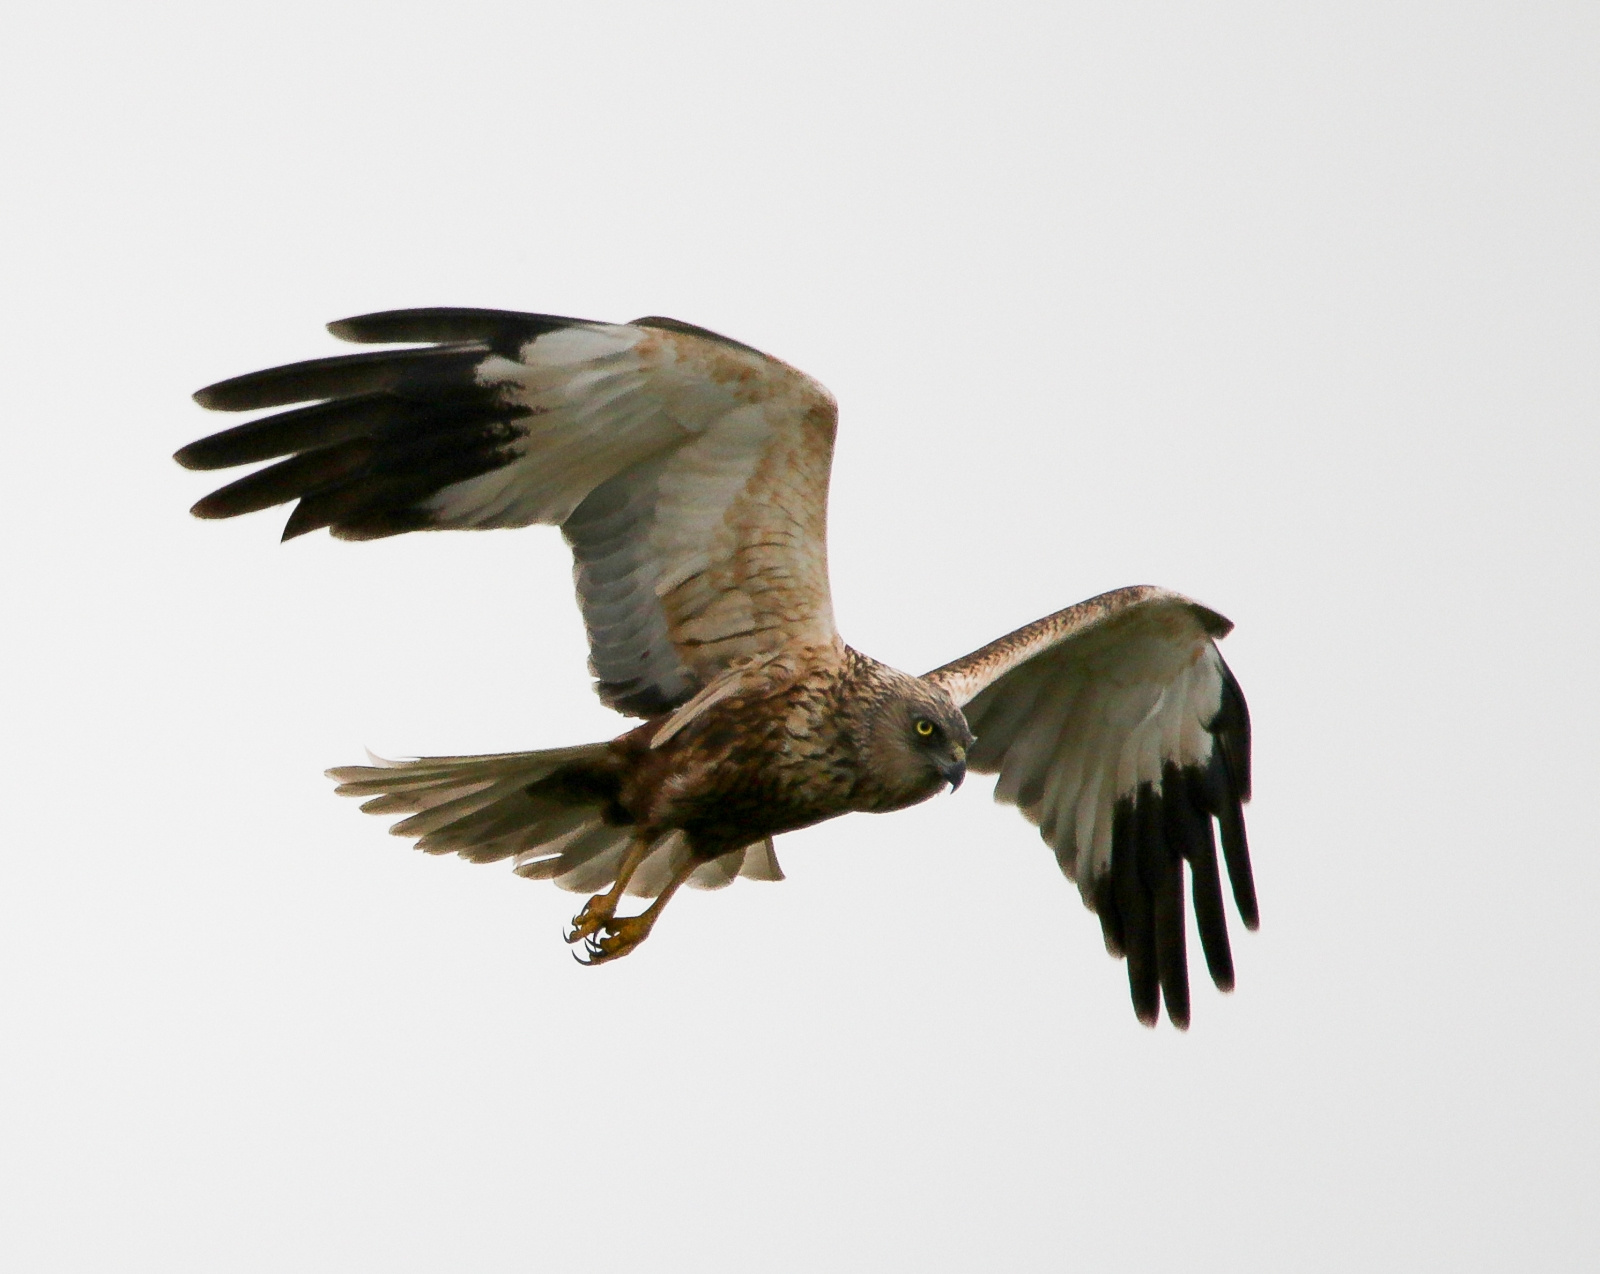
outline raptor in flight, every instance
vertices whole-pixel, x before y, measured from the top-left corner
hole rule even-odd
[[[1257,912],[1241,807],[1250,795],[1249,717],[1241,691],[1214,644],[1231,625],[1206,607],[1154,586],[1120,588],[1046,617],[921,677],[895,670],[847,646],[835,630],[825,561],[826,503],[837,409],[829,392],[794,368],[731,339],[665,317],[618,324],[491,310],[436,308],[377,313],[329,325],[340,339],[407,347],[314,360],[225,380],[195,395],[204,407],[231,412],[309,403],[214,434],[176,453],[187,468],[217,469],[276,459],[199,501],[195,515],[222,519],[295,500],[284,539],[325,527],[342,539],[370,539],[419,530],[559,525],[569,544],[598,694],[607,705],[644,723],[606,743],[514,754],[430,758],[329,771],[370,813],[407,815],[392,831],[476,862],[511,859],[516,873],[592,894],[568,934],[598,964],[637,947],[681,884],[715,888],[741,876],[781,880],[771,837],[848,812],[899,810],[959,785],[967,769],[999,775],[995,794],[1034,822],[1126,965],[1136,1015],[1153,1026],[1162,1000],[1177,1027],[1189,1022],[1184,863],[1204,959],[1216,985],[1230,990],[1233,974],[1216,847],[1219,838],[1239,916],[1254,929]],[[654,899],[636,916],[617,915],[624,893]]]

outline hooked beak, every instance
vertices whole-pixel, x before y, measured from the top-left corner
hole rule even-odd
[[[952,793],[959,788],[966,774],[967,769],[964,752],[939,765],[940,773],[949,782]]]

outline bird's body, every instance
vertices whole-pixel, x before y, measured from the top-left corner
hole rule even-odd
[[[478,862],[510,858],[519,874],[596,894],[573,921],[592,963],[631,952],[682,883],[717,888],[738,876],[781,880],[771,838],[849,812],[897,811],[960,783],[968,767],[1001,775],[995,795],[1022,807],[1101,920],[1109,950],[1126,957],[1138,1016],[1152,1023],[1163,994],[1174,1023],[1188,1024],[1183,865],[1189,866],[1206,965],[1224,990],[1233,983],[1213,828],[1217,822],[1238,909],[1252,928],[1256,907],[1240,808],[1249,795],[1249,732],[1243,698],[1214,645],[1228,621],[1174,593],[1144,586],[1120,589],[1050,616],[919,678],[849,648],[835,631],[826,571],[826,494],[837,410],[830,394],[801,373],[740,343],[665,318],[615,325],[494,310],[393,311],[331,325],[345,339],[431,345],[293,365],[219,383],[196,397],[225,411],[318,401],[199,441],[177,455],[188,467],[215,468],[289,455],[200,501],[198,516],[223,517],[298,499],[284,538],[324,526],[349,539],[417,530],[559,524],[571,546],[598,694],[608,705],[645,721],[610,742],[499,756],[426,758],[329,771],[370,812],[409,815],[392,830]],[[655,899],[640,916],[616,916],[625,892]]]
[[[812,825],[849,809],[859,770],[856,754],[838,715],[844,687],[838,659],[807,661],[784,669],[784,685],[757,685],[717,703],[655,748],[652,739],[666,734],[672,719],[657,718],[612,743],[626,771],[619,803],[635,821],[661,833],[678,828],[685,832],[696,856],[711,858],[765,838]]]
[[[959,762],[951,761],[945,772],[931,766],[875,767],[869,763],[873,709],[914,679],[846,647],[834,650],[803,649],[736,671],[736,687],[712,704],[653,719],[613,740],[600,756],[564,771],[563,782],[581,782],[586,791],[606,793],[606,818],[615,825],[636,827],[653,839],[681,830],[697,860],[710,860],[768,838],[807,827],[847,812],[888,812],[925,800],[944,788]],[[946,703],[947,717],[958,730],[959,712]],[[943,697],[929,686],[926,693],[932,703]],[[956,744],[964,756],[969,735]]]

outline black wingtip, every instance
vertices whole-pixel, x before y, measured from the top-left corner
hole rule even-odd
[[[1149,892],[1140,876],[1135,802],[1124,797],[1116,802],[1113,813],[1111,869],[1122,927],[1130,995],[1136,1016],[1146,1026],[1153,1026],[1159,1014],[1161,998],[1158,964],[1155,914]]]
[[[1225,807],[1218,815],[1223,851],[1236,907],[1246,930],[1255,931],[1259,928],[1259,909],[1242,812],[1236,802]]]
[[[320,517],[316,501],[308,499],[301,499],[290,513],[280,536],[280,543],[284,543],[323,528],[330,526],[335,519],[324,512]]]
[[[327,322],[324,329],[338,339],[353,343],[370,343],[364,341],[360,333],[360,317],[355,317]]]
[[[253,409],[258,406],[277,404],[270,402],[258,402],[253,391],[262,373],[251,373],[211,384],[196,391],[191,395],[194,402],[208,410],[233,412]]]
[[[575,326],[598,326],[592,320],[532,313],[468,307],[426,307],[375,312],[329,322],[326,329],[340,340],[362,344],[429,342],[445,344],[482,341],[508,357],[527,342],[543,334]]]
[[[203,453],[196,450],[197,444],[192,443],[180,449],[172,455],[173,460],[181,466],[190,470],[202,470],[208,467],[204,462]]]
[[[329,322],[324,326],[331,335],[346,342],[366,344],[381,343],[401,343],[423,340],[427,338],[392,333],[388,330],[393,321],[409,313],[402,311],[387,311],[378,313],[353,316]]]
[[[1208,727],[1217,739],[1229,770],[1229,775],[1241,804],[1250,802],[1252,791],[1251,739],[1251,724],[1248,706],[1239,683],[1226,663],[1219,657],[1222,676],[1222,694],[1217,715]]]
[[[248,373],[207,386],[194,394],[195,400],[208,409],[233,412],[374,394],[391,394],[419,386],[470,382],[472,372],[490,350],[483,342],[458,342],[415,349],[384,350],[314,359]]]

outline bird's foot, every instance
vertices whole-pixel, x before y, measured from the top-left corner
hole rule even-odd
[[[619,899],[610,892],[591,897],[582,909],[572,920],[572,928],[565,936],[565,940],[569,945],[588,938],[612,920]]]
[[[601,920],[584,940],[583,955],[575,957],[584,965],[598,965],[627,955],[645,940],[652,928],[656,916],[647,912],[636,916],[621,918],[610,915]]]

